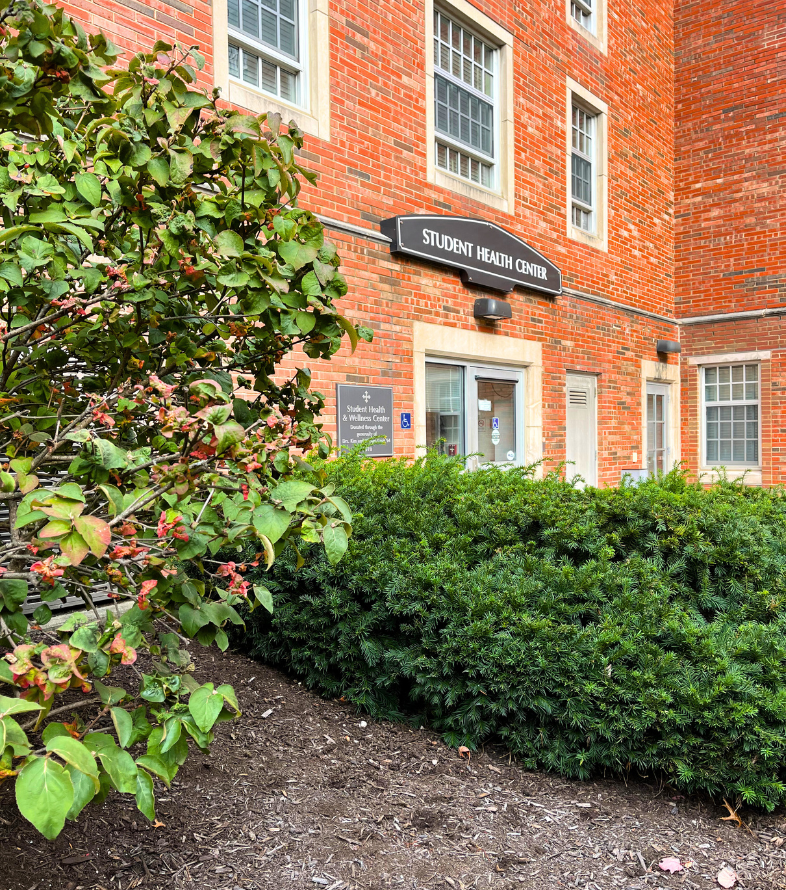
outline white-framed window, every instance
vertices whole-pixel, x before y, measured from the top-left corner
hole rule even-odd
[[[305,42],[302,38],[305,28],[303,13],[307,0],[227,0],[228,28],[228,75],[246,86],[257,89],[295,105],[304,104]]]
[[[594,233],[596,229],[595,220],[597,165],[597,146],[596,133],[597,115],[574,102],[571,111],[571,178],[572,222],[575,227],[587,232]]]
[[[760,365],[756,363],[728,364],[702,367],[704,466],[760,466]]]
[[[471,182],[490,188],[496,185],[496,166],[499,119],[497,104],[498,84],[498,49],[440,8],[434,8],[434,50],[435,162],[437,167]]]
[[[570,238],[600,250],[608,251],[608,105],[571,78],[566,78],[566,205],[567,233]]]
[[[607,53],[607,0],[565,0],[567,23],[584,41],[590,44],[603,54]]]
[[[593,6],[593,0],[571,0],[570,5],[570,13],[573,20],[591,33],[595,33],[595,18]]]

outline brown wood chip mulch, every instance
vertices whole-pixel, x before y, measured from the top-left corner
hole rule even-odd
[[[728,812],[707,800],[684,797],[641,781],[598,780],[584,783],[522,769],[498,748],[462,759],[429,731],[367,720],[340,702],[322,700],[280,673],[238,655],[198,652],[198,677],[234,683],[244,712],[241,721],[220,725],[211,757],[192,754],[170,791],[158,786],[158,828],[139,814],[132,801],[113,794],[104,805],[86,810],[78,824],[69,823],[57,841],[48,843],[17,815],[11,786],[0,787],[0,890],[131,890],[136,887],[199,890],[269,890],[292,887],[328,890],[399,888],[431,890],[580,888],[587,890],[718,887],[717,874],[726,865],[735,870],[740,890],[786,888],[786,815],[742,812],[743,828],[720,820]],[[685,868],[673,875],[658,868],[664,857],[676,857]]]

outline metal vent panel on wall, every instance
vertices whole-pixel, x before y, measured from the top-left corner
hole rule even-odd
[[[588,406],[588,392],[583,389],[571,389],[568,394],[569,404],[572,406]]]

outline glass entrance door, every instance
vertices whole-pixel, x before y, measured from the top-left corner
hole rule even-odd
[[[523,428],[523,381],[521,372],[472,366],[468,368],[469,384],[469,402],[468,421],[469,431],[468,454],[476,453],[475,465],[502,464],[520,464],[524,463]]]
[[[647,423],[647,470],[650,475],[669,471],[668,412],[668,386],[659,384],[648,384],[646,399]]]

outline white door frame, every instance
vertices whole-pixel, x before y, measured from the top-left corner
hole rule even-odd
[[[663,420],[664,438],[664,472],[668,472],[673,466],[672,451],[671,408],[670,404],[671,394],[671,386],[667,383],[659,383],[647,380],[646,387],[646,396],[653,395],[662,395],[664,399],[664,416]],[[649,446],[648,435],[649,419],[647,414],[645,413],[645,424],[647,428],[647,437],[644,443],[644,467],[649,470]],[[649,409],[645,403],[645,412]]]
[[[478,363],[465,359],[426,355],[426,364],[441,364],[462,367],[464,371],[463,392],[465,401],[463,439],[467,455],[476,451],[478,446],[477,435],[478,409],[477,402],[477,377],[484,379],[494,379],[517,384],[515,406],[515,443],[516,459],[507,463],[518,466],[525,464],[526,421],[525,412],[526,368],[507,368],[499,365]],[[481,465],[477,457],[471,457],[467,462],[467,469],[476,469]]]

